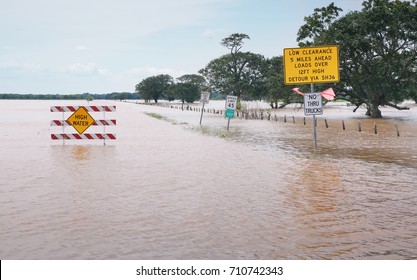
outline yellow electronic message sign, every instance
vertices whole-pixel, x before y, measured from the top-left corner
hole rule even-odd
[[[326,83],[338,82],[340,80],[339,69],[339,53],[338,46],[318,46],[320,47],[288,48],[284,49],[284,83],[288,85],[297,84],[303,84]]]

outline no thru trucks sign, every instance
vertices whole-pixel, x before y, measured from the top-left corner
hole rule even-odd
[[[320,93],[306,93],[304,96],[304,111],[305,115],[321,115],[323,114],[322,101],[322,97]]]

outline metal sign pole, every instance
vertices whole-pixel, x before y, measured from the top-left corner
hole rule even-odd
[[[203,104],[201,112],[200,120],[200,124],[201,126],[203,114],[204,110],[205,102],[203,102]]]
[[[313,119],[314,135],[314,148],[317,148],[317,141],[316,126],[316,119],[315,115],[313,115]]]
[[[228,118],[227,129],[227,131],[229,131],[230,121],[231,118]]]
[[[103,145],[106,145],[106,127],[107,126],[103,125]],[[105,119],[106,113],[105,115],[106,111],[107,110],[103,110],[103,120],[107,120]]]
[[[62,140],[63,140],[62,144],[65,145],[65,129],[66,123],[64,109],[62,112],[62,127],[63,125],[62,129],[63,135]]]
[[[314,113],[313,116],[313,122],[314,144],[314,148],[317,148],[317,139],[316,124],[316,118]],[[311,93],[314,93],[314,84],[311,84]]]

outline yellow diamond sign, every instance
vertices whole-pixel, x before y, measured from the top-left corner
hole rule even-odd
[[[80,134],[81,134],[91,126],[95,121],[93,118],[84,107],[79,107],[67,120],[68,123],[73,126],[76,131]]]

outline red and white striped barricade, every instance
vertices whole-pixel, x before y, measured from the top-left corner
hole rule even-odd
[[[66,140],[103,140],[104,146],[106,140],[115,140],[117,136],[113,133],[106,133],[106,126],[116,126],[116,119],[105,120],[105,116],[106,112],[116,112],[116,106],[50,106],[50,112],[62,112],[62,120],[52,120],[50,124],[52,126],[62,127],[62,133],[51,133],[51,140],[62,140],[64,145]],[[100,126],[104,129],[102,133],[83,133],[91,126]],[[95,120],[89,113],[94,113],[103,112],[103,119],[99,119]],[[72,127],[79,133],[65,133],[65,127]],[[64,114],[69,112],[72,113],[67,119]]]
[[[88,112],[115,112],[116,110],[116,106],[51,106],[50,109],[51,112],[73,112],[77,111],[80,107],[84,107]]]

